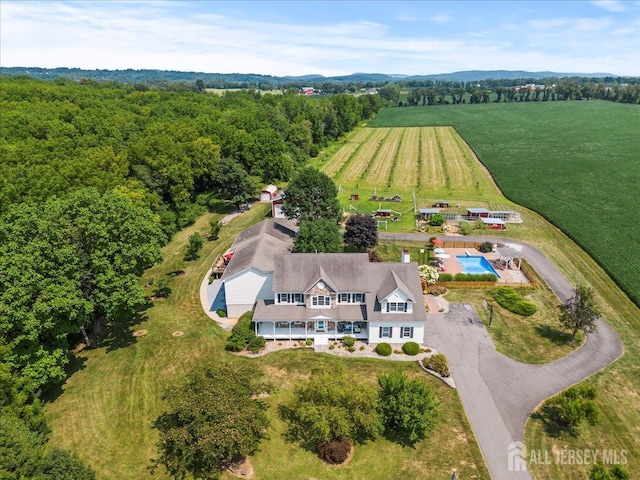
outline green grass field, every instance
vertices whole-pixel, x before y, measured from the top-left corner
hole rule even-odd
[[[52,444],[77,452],[97,471],[99,480],[114,479],[169,478],[161,468],[153,477],[148,469],[156,454],[157,432],[150,427],[166,407],[160,397],[167,386],[181,381],[191,368],[211,362],[249,362],[263,369],[278,389],[268,400],[268,413],[272,426],[252,461],[255,469],[255,479],[379,479],[398,478],[415,479],[447,477],[455,466],[464,478],[488,480],[489,475],[457,394],[437,380],[424,374],[414,362],[402,363],[370,359],[345,359],[304,350],[278,352],[254,359],[239,357],[224,351],[227,334],[203,313],[199,297],[199,285],[215,257],[225,251],[240,231],[262,219],[269,213],[268,205],[258,204],[222,228],[219,241],[206,242],[199,261],[187,262],[182,261],[189,237],[194,231],[206,235],[210,220],[221,216],[207,213],[192,226],[178,233],[163,250],[164,261],[144,274],[143,283],[170,274],[173,292],[167,300],[154,301],[139,324],[115,332],[97,347],[79,351],[70,376],[59,392],[49,399],[45,409],[52,429]],[[284,440],[282,436],[286,426],[277,414],[277,404],[289,399],[295,382],[309,375],[314,366],[332,369],[339,363],[345,363],[347,369],[358,381],[375,382],[377,375],[398,367],[413,375],[420,375],[431,385],[441,402],[441,421],[429,437],[412,448],[402,446],[385,437],[364,445],[356,446],[354,457],[345,467],[329,466],[320,461],[316,454]],[[147,330],[144,336],[132,336],[138,330]],[[171,276],[177,270],[185,270],[183,275]],[[225,472],[223,479],[237,478]],[[184,335],[173,336],[178,331]]]
[[[505,195],[511,200],[538,212],[564,231],[593,256],[622,287],[636,304],[640,304],[640,241],[637,231],[640,220],[638,197],[640,182],[640,112],[639,106],[600,101],[554,102],[393,108],[384,110],[368,125],[374,127],[404,127],[453,125],[487,167]]]

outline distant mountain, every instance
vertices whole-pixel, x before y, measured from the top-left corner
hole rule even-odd
[[[481,71],[475,70],[440,74],[407,76],[402,74],[356,73],[348,75],[328,77],[317,74],[278,77],[270,75],[235,73],[230,74],[174,71],[168,70],[138,70],[134,69],[118,70],[87,70],[76,68],[4,67],[0,67],[0,75],[12,76],[21,75],[42,79],[69,78],[74,80],[87,79],[102,81],[107,80],[125,83],[142,83],[157,84],[171,82],[182,82],[193,83],[197,80],[202,80],[209,86],[221,88],[230,88],[234,87],[245,88],[269,85],[275,88],[300,86],[304,84],[337,83],[371,83],[376,84],[428,80],[441,80],[462,82],[505,79],[506,80],[575,77],[600,78],[618,78],[619,76],[608,73],[562,73],[546,71],[538,72],[502,70]]]

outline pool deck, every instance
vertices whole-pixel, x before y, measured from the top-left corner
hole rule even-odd
[[[520,284],[528,284],[529,282],[524,274],[515,270],[505,270],[497,265],[498,253],[484,253],[472,248],[446,248],[445,253],[451,256],[447,259],[442,259],[445,269],[443,273],[449,273],[454,275],[463,271],[461,266],[455,256],[465,256],[467,251],[473,256],[484,256],[500,276],[497,283]]]

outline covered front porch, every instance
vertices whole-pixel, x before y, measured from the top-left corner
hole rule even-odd
[[[364,340],[368,339],[368,330],[366,321],[345,321],[323,320],[303,320],[299,321],[259,321],[255,322],[255,332],[257,336],[262,336],[266,339],[285,339],[287,340],[315,338],[340,339],[346,336],[352,336],[357,339]]]

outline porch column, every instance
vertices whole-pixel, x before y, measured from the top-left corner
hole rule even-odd
[[[254,324],[254,328],[256,336],[258,336],[258,332],[259,330],[258,325],[259,327],[260,322],[255,322]]]

